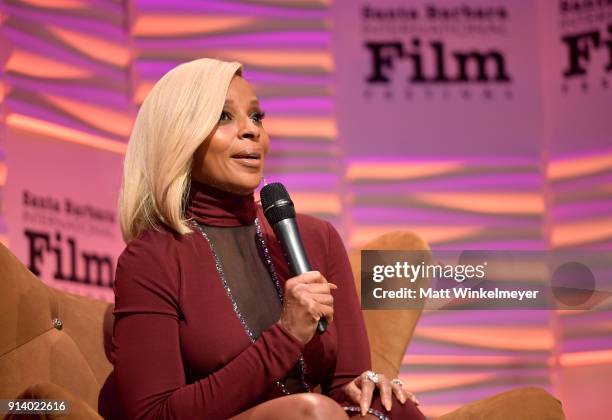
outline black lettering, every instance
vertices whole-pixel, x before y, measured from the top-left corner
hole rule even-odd
[[[76,258],[76,241],[72,238],[68,237],[67,242],[69,247],[70,257],[70,266],[71,270],[70,275],[67,279],[68,280],[77,282],[78,280],[76,273],[77,272],[76,263],[77,259]]]
[[[366,78],[369,83],[389,83],[389,78],[383,74],[383,68],[393,69],[393,56],[400,58],[403,54],[403,44],[400,42],[384,42],[380,43],[372,42],[366,42],[365,46],[371,51],[372,74]],[[388,51],[394,54],[384,54]]]
[[[44,259],[43,252],[48,252],[49,248],[49,241],[50,239],[48,234],[43,232],[38,232],[26,229],[23,234],[28,238],[29,250],[29,259],[28,268],[35,276],[40,276],[41,272],[38,262],[42,263]]]
[[[83,281],[88,284],[95,284],[99,286],[110,286],[112,283],[112,277],[113,263],[110,257],[106,256],[99,256],[95,254],[90,254],[83,252],[82,256],[85,266],[85,276]],[[97,268],[96,276],[92,278],[91,271],[92,266]],[[105,279],[102,273],[103,267],[107,267],[107,275]]]
[[[62,250],[58,247],[49,248],[55,253],[56,259],[56,269],[54,274],[54,278],[61,280],[65,278],[63,271]],[[62,237],[60,233],[56,231],[56,241],[61,244]]]
[[[448,82],[449,80],[446,74],[445,67],[444,46],[440,41],[435,41],[430,43],[430,44],[434,50],[435,60],[436,75],[434,81],[437,82]]]
[[[420,40],[417,38],[413,38],[412,43],[415,51],[409,53],[405,53],[403,57],[410,59],[413,65],[413,71],[412,75],[409,80],[414,83],[422,83],[427,82],[423,74],[422,61],[422,57],[420,51]]]
[[[30,196],[29,191],[25,190],[24,190],[22,194],[22,203],[24,206],[28,206],[30,203]]]
[[[568,67],[563,72],[564,77],[572,77],[586,74],[586,69],[580,64],[583,60],[587,62],[590,60],[590,53],[589,44],[592,43],[595,48],[598,48],[600,43],[600,35],[598,31],[591,31],[573,35],[568,35],[561,38],[568,48]]]
[[[477,69],[476,80],[482,82],[487,82],[493,80],[499,82],[509,82],[510,78],[506,72],[504,56],[499,52],[495,51],[491,51],[487,53],[483,53],[476,51],[469,52],[456,52],[453,54],[457,60],[459,71],[456,81],[465,82],[470,80],[468,73],[468,64],[472,62],[476,63]],[[487,70],[487,62],[494,62],[496,71],[493,77],[489,77]]]

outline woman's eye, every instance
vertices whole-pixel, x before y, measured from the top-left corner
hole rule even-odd
[[[228,121],[232,118],[231,117],[229,113],[225,111],[222,111],[221,116],[220,114],[219,122],[223,122]]]
[[[265,116],[265,112],[261,111],[256,111],[258,112],[253,113],[251,117],[255,122],[260,123],[261,123]]]

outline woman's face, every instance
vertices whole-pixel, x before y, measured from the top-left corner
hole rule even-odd
[[[260,183],[263,176],[264,160],[269,148],[269,138],[262,124],[264,114],[261,110],[254,91],[247,81],[240,76],[235,75],[230,83],[222,113],[217,125],[207,139],[199,146],[194,155],[191,175],[194,180],[211,185],[222,190],[244,195],[252,193]]]

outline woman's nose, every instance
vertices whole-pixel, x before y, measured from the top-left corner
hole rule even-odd
[[[260,127],[250,118],[245,118],[239,129],[239,138],[254,141],[259,141]]]

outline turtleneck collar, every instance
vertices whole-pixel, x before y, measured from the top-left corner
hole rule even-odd
[[[209,185],[192,180],[186,211],[187,218],[192,217],[196,222],[210,226],[225,227],[232,227],[252,224],[256,218],[257,208],[253,193],[243,196],[218,189]]]

